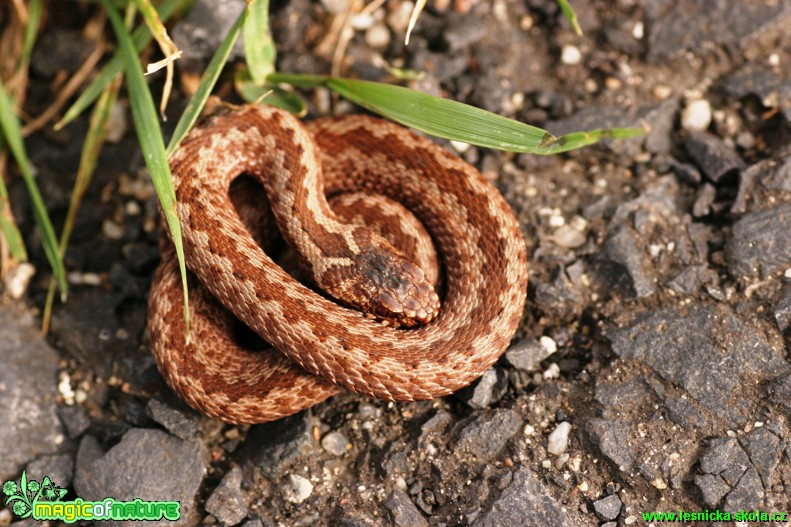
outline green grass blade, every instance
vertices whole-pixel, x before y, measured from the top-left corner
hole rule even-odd
[[[642,129],[624,128],[574,133],[558,138],[546,131],[472,106],[401,87],[382,83],[347,79],[329,78],[324,82],[327,86],[346,98],[372,111],[404,125],[436,136],[489,148],[525,153],[547,155],[571,150],[592,144],[602,139],[633,137],[642,134]]]
[[[176,210],[176,198],[159,121],[153,99],[146,83],[141,65],[131,38],[115,8],[109,0],[100,0],[107,12],[118,39],[120,54],[123,60],[133,119],[139,143],[168,225],[177,254],[182,280],[184,299],[184,312],[187,341],[189,341],[189,317],[187,279],[180,225]]]
[[[571,25],[573,29],[577,35],[582,36],[583,34],[581,27],[579,25],[576,13],[567,0],[556,0],[559,6]]]
[[[56,130],[61,129],[80,115],[93,104],[110,82],[124,70],[124,64],[118,51],[97,76],[81,93],[77,99],[54,126]],[[134,31],[132,35],[134,46],[138,53],[145,49],[153,38],[148,28],[143,24]],[[157,10],[163,22],[170,18],[184,0],[166,0]]]
[[[5,91],[2,81],[0,81],[0,128],[10,150],[18,165],[27,188],[30,199],[35,220],[41,232],[42,246],[61,290],[61,295],[64,300],[67,296],[68,288],[63,262],[58,253],[55,233],[44,203],[33,175],[25,149],[20,126],[17,116],[12,109],[12,105]]]
[[[7,189],[4,180],[0,176],[0,231],[2,231],[2,235],[7,242],[11,256],[18,261],[27,261],[28,257],[21,234],[17,226],[5,212],[9,206]]]
[[[197,90],[189,102],[176,126],[166,151],[168,157],[174,152],[184,137],[198,119],[225,65],[242,26],[247,16],[247,9],[245,9],[231,28],[212,58],[210,63],[203,74]]]
[[[30,0],[28,7],[28,19],[26,24],[21,55],[18,67],[18,71],[27,68],[38,31],[40,23],[42,11],[42,0]]]
[[[246,61],[253,81],[259,85],[263,85],[268,74],[274,71],[276,54],[275,46],[271,36],[268,20],[269,16],[269,0],[248,0],[247,10],[249,14],[243,28],[243,37]]]

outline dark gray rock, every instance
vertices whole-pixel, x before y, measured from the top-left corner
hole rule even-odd
[[[784,332],[791,327],[791,285],[788,285],[781,291],[779,299],[775,304],[774,309],[774,317],[780,330]]]
[[[551,351],[546,348],[536,340],[532,339],[523,339],[508,349],[505,353],[505,360],[512,366],[518,369],[529,372],[535,371],[539,368],[540,362],[551,355]]]
[[[622,505],[622,501],[617,494],[611,495],[593,502],[594,510],[601,520],[613,520],[617,518],[620,513]]]
[[[698,188],[698,193],[692,207],[692,213],[694,217],[698,218],[706,216],[711,213],[716,197],[716,187],[709,183],[705,183]]]
[[[736,438],[727,437],[729,438],[719,438],[712,440],[700,459],[700,471],[705,474],[715,474],[721,477],[724,482],[732,487],[737,484],[745,472],[750,466],[750,461],[747,454],[741,446]]]
[[[397,490],[391,493],[385,500],[383,504],[389,518],[395,526],[404,527],[428,527],[428,522],[422,515],[415,505],[406,494]]]
[[[649,109],[644,113],[643,117],[650,126],[650,130],[645,137],[645,147],[647,151],[656,154],[668,154],[673,146],[672,135],[675,117],[679,107],[679,103],[678,99],[674,97],[670,97],[655,107]]]
[[[242,470],[237,466],[230,470],[222,479],[220,483],[206,502],[206,511],[213,515],[224,525],[235,525],[242,521],[248,514],[245,498],[241,488],[242,480]]]
[[[765,340],[767,336],[753,330],[724,306],[713,308],[692,305],[685,310],[668,309],[645,314],[623,329],[610,331],[606,334],[616,354],[625,360],[637,360],[649,366],[663,378],[687,391],[692,398],[715,415],[726,418],[731,426],[742,426],[752,420],[755,410],[750,398],[745,396],[742,390],[790,373],[791,366],[778,355],[776,343]]]
[[[626,409],[650,403],[653,399],[643,377],[636,377],[625,382],[617,383],[597,382],[595,390],[595,399],[605,408],[605,412],[621,413]]]
[[[762,482],[762,488],[771,488],[774,478],[774,473],[779,463],[783,448],[783,444],[780,438],[765,426],[754,429],[743,438],[741,442],[747,454],[752,465],[756,470]]]
[[[311,431],[310,411],[305,411],[289,417],[272,422],[252,427],[245,442],[244,448],[252,462],[270,479],[277,479],[283,472],[284,467],[295,460],[314,452],[315,446]]]
[[[726,496],[722,504],[722,509],[731,511],[752,510],[760,507],[766,501],[766,495],[759,476],[754,467],[749,467],[736,485]]]
[[[421,433],[419,437],[418,442],[421,446],[425,446],[426,442],[430,440],[433,437],[439,437],[445,434],[448,427],[454,420],[453,416],[445,410],[438,410],[436,414],[426,421],[421,427]]]
[[[731,175],[735,176],[739,170],[743,169],[746,165],[737,152],[727,145],[718,137],[707,132],[691,132],[684,143],[687,151],[707,178],[716,184]]]
[[[778,463],[782,450],[779,438],[766,428],[759,428],[752,430],[741,442],[733,437],[713,439],[700,458],[700,473],[695,480],[709,506],[713,507],[718,506],[725,510],[734,511],[754,509],[764,503],[766,498],[765,489],[770,487],[774,470]]]
[[[66,430],[67,435],[73,439],[78,437],[90,427],[91,422],[89,417],[83,408],[79,406],[61,406],[57,408],[57,413]]]
[[[506,372],[502,368],[493,367],[488,370],[473,384],[461,390],[456,394],[459,398],[467,403],[470,407],[478,409],[487,408],[500,399],[506,393],[508,386],[508,377]]]
[[[198,425],[194,417],[176,409],[156,399],[153,399],[148,402],[147,409],[153,420],[165,427],[169,432],[183,440],[188,440],[196,436],[199,430]]]
[[[718,285],[719,279],[716,271],[704,265],[693,265],[687,267],[671,280],[668,284],[672,290],[679,294],[690,294],[698,292],[705,285]]]
[[[471,524],[475,527],[557,527],[576,524],[567,515],[564,508],[552,497],[547,487],[538,476],[526,467],[521,466],[514,473],[510,483],[494,500],[489,508]]]
[[[245,7],[245,0],[197,0],[184,18],[176,24],[171,33],[172,39],[183,52],[182,58],[178,62],[180,66],[192,71],[196,71],[203,68],[209,61],[222,41]],[[244,55],[241,37],[235,44],[229,57],[231,61]]]
[[[555,314],[560,317],[566,317],[582,310],[583,306],[583,298],[572,283],[565,271],[561,266],[555,273],[551,283],[540,282],[536,285],[535,302],[543,311]]]
[[[755,201],[757,196],[756,189],[760,183],[771,176],[777,169],[777,163],[772,160],[763,160],[749,166],[740,172],[738,191],[730,210],[734,214],[742,214],[747,212],[749,203]]]
[[[601,419],[597,418],[588,420],[585,426],[585,430],[590,440],[598,449],[607,458],[620,470],[627,473],[633,469],[637,453],[632,451],[629,446],[627,425],[620,421],[612,419]]]
[[[497,455],[505,446],[509,439],[519,431],[522,425],[522,418],[514,410],[505,409],[492,412],[483,413],[462,427],[455,442],[455,447],[457,451],[469,453],[475,455],[478,460],[483,461],[491,459]]]
[[[0,356],[2,360],[0,372],[0,443],[2,450],[0,457],[0,482],[15,477],[29,461],[37,456],[56,452],[63,437],[63,429],[56,412],[58,358],[58,354],[46,344],[33,317],[23,306],[15,304],[0,305],[0,328],[4,328],[0,340]]]
[[[731,488],[722,478],[717,475],[709,474],[696,475],[694,479],[695,483],[700,491],[706,504],[710,507],[716,507]]]
[[[733,225],[731,236],[726,246],[726,255],[730,273],[736,279],[761,277],[766,278],[776,273],[785,271],[791,262],[791,202],[763,210],[747,213]]]
[[[644,256],[631,229],[623,225],[607,238],[603,248],[603,252],[600,256],[602,265],[598,269],[603,273],[608,286],[616,288],[633,297],[641,298],[653,294],[655,290],[651,265],[646,264]]]
[[[787,121],[791,121],[791,79],[782,78],[769,69],[757,63],[751,62],[724,78],[723,86],[724,90],[731,98],[741,99],[749,95],[755,95],[759,97],[763,105],[769,108],[777,108],[782,112]]]
[[[183,441],[160,430],[135,428],[125,433],[120,442],[104,453],[93,438],[86,436],[80,445],[75,470],[74,489],[82,499],[99,501],[108,496],[125,501],[137,498],[156,501],[175,500],[181,503],[181,519],[176,522],[162,521],[170,525],[195,525],[203,515],[196,508],[197,493],[206,471],[205,460],[199,444],[194,441]],[[110,522],[111,526],[125,523]]]
[[[648,378],[645,382],[662,401],[668,413],[670,420],[686,428],[701,431],[710,429],[712,424],[709,413],[703,409],[699,403],[674,391],[668,390],[662,382],[655,378]]]
[[[29,463],[26,468],[26,472],[28,479],[34,479],[40,482],[47,475],[53,483],[59,487],[66,488],[71,486],[74,468],[74,456],[65,454],[58,454],[56,455],[44,455]]]
[[[649,59],[658,60],[684,49],[699,49],[705,41],[720,44],[737,44],[757,34],[774,23],[788,7],[785,3],[745,2],[738,0],[681,0],[672,2],[643,1],[646,10],[647,26],[650,30],[647,39]]]
[[[764,392],[769,401],[779,410],[784,412],[787,419],[791,421],[791,377],[785,376],[781,376],[766,385]]]

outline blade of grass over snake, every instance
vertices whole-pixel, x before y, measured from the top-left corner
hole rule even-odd
[[[626,128],[574,133],[558,138],[546,131],[463,103],[436,97],[403,87],[367,81],[333,78],[327,78],[324,84],[344,97],[372,111],[399,123],[439,137],[468,143],[484,147],[516,152],[548,155],[571,150],[594,143],[601,139],[633,137],[642,133],[640,129]]]
[[[123,71],[124,65],[119,52],[116,52],[112,59],[108,62],[94,80],[83,90],[78,98],[55,125],[55,130],[61,129],[81,114],[95,101],[110,82]],[[141,52],[152,41],[152,35],[144,23],[133,32],[132,37],[136,51]],[[166,22],[185,0],[166,0],[157,10],[162,21]]]
[[[166,219],[177,254],[182,279],[185,325],[187,333],[186,337],[189,341],[189,320],[188,295],[181,230],[176,210],[176,198],[162,134],[152,96],[144,78],[142,68],[130,36],[114,6],[110,0],[100,0],[106,9],[118,39],[120,53],[123,60],[133,119],[140,146]]]
[[[243,40],[246,60],[251,77],[256,84],[261,85],[265,82],[267,75],[274,71],[276,54],[275,46],[271,36],[268,20],[269,16],[269,0],[248,0],[247,10],[248,14],[243,30]]]
[[[81,202],[91,182],[100,152],[108,132],[108,124],[112,109],[116,102],[121,83],[120,77],[103,91],[93,109],[88,130],[82,148],[79,166],[66,217],[60,238],[58,250],[61,257],[65,254]],[[42,331],[45,335],[48,331],[54,297],[55,287],[55,281],[51,279],[42,316]]]
[[[237,20],[231,28],[213,56],[202,76],[197,90],[188,103],[177,124],[166,150],[168,157],[174,152],[184,137],[198,119],[225,65],[242,26],[249,12],[245,8],[240,14]]]
[[[30,198],[35,221],[40,231],[44,251],[60,287],[62,299],[66,299],[68,292],[64,264],[57,251],[57,242],[53,228],[44,203],[35,180],[22,138],[22,134],[20,124],[16,115],[13,111],[11,102],[6,94],[4,86],[0,80],[0,129],[12,154],[16,160],[26,186]]]

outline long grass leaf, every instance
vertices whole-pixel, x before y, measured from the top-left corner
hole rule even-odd
[[[2,81],[0,81],[0,128],[9,148],[17,163],[28,191],[35,220],[41,233],[42,241],[42,246],[61,290],[61,295],[64,300],[67,296],[68,290],[63,262],[58,253],[55,233],[44,203],[33,175],[22,137],[21,127],[17,117],[12,109],[12,105],[5,91]]]
[[[349,100],[399,123],[436,136],[489,148],[518,152],[548,155],[571,150],[592,144],[602,139],[616,138],[620,139],[641,135],[644,131],[634,128],[622,128],[573,133],[559,138],[542,129],[517,121],[459,102],[432,96],[418,91],[388,84],[348,79],[328,78],[324,84]]]
[[[198,119],[225,65],[247,15],[247,9],[245,9],[231,28],[212,58],[207,68],[203,74],[197,90],[190,100],[177,124],[166,150],[168,157],[174,152],[184,137]]]
[[[189,339],[189,317],[187,279],[180,225],[176,209],[176,198],[162,134],[152,96],[146,83],[140,62],[137,56],[134,44],[118,13],[110,0],[101,0],[108,14],[118,39],[120,53],[123,60],[133,119],[139,143],[168,225],[177,254],[182,280],[184,300],[184,312],[187,341]]]

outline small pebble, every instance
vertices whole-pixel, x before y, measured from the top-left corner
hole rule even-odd
[[[120,225],[110,220],[105,220],[102,224],[102,232],[105,237],[112,240],[120,240],[123,236],[123,227]]]
[[[586,236],[578,230],[568,225],[564,225],[556,230],[553,237],[556,244],[565,248],[576,248],[582,246],[586,241]]]
[[[347,452],[348,439],[342,434],[336,431],[333,431],[326,434],[321,441],[321,445],[324,450],[336,456],[341,456]]]
[[[559,456],[565,452],[568,445],[569,434],[571,430],[571,424],[567,422],[562,422],[552,431],[548,437],[547,451],[551,454]]]
[[[20,299],[25,293],[32,278],[35,274],[36,270],[34,266],[26,261],[11,268],[8,272],[5,278],[5,286],[7,291],[11,298],[16,299]]]
[[[301,476],[291,474],[289,478],[288,484],[284,486],[283,493],[287,500],[292,503],[300,503],[304,501],[312,494],[313,488],[313,484],[305,478]]]
[[[709,102],[703,98],[699,100],[691,101],[682,112],[681,117],[681,122],[682,128],[688,131],[703,131],[707,129],[711,123],[712,117],[712,110]]]
[[[557,350],[557,344],[554,339],[548,336],[543,336],[539,338],[539,342],[547,351],[549,355],[554,354]]]
[[[567,45],[562,48],[561,55],[561,62],[568,65],[576,65],[580,63],[582,59],[582,55],[580,50],[575,46],[571,45]]]
[[[378,23],[367,29],[365,36],[365,41],[368,46],[375,49],[382,49],[387,47],[390,42],[390,31],[382,24]]]

